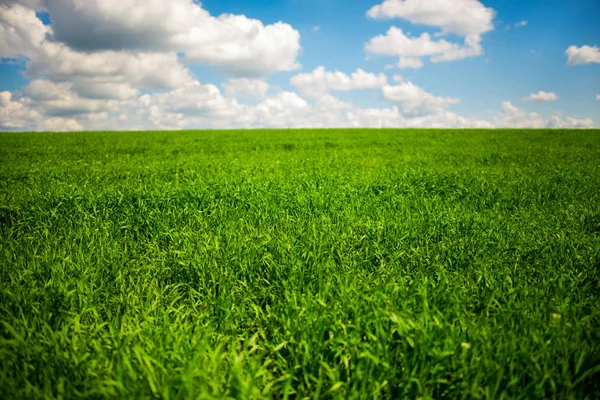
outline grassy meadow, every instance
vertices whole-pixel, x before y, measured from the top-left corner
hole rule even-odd
[[[285,130],[277,131],[58,133],[0,133],[0,397],[7,399],[69,398],[250,399],[267,398],[310,399],[465,399],[598,398],[600,394],[600,132],[555,130]]]

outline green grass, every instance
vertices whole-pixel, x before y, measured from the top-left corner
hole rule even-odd
[[[600,131],[289,130],[285,131],[0,134],[0,391],[4,399],[67,398],[341,398],[576,398],[597,398],[600,392]]]

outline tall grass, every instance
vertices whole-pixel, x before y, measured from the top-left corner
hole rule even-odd
[[[285,131],[0,134],[0,393],[6,399],[65,398],[341,398],[596,398],[600,393],[600,137],[598,131],[289,130]]]

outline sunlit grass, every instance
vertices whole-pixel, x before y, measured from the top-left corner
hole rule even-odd
[[[0,391],[4,398],[272,398],[598,398],[600,375],[600,132],[546,131],[293,130],[289,131],[0,134]]]

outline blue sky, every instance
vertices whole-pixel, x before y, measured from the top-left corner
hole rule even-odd
[[[320,126],[559,127],[600,127],[600,3],[594,0],[550,1],[450,0],[439,2],[424,0],[271,0],[267,1],[205,0],[200,3],[189,0],[88,0],[82,10],[74,7],[75,0],[0,0],[0,93],[0,130],[151,129]],[[398,66],[400,58],[417,67]],[[353,76],[360,69],[365,74]]]

